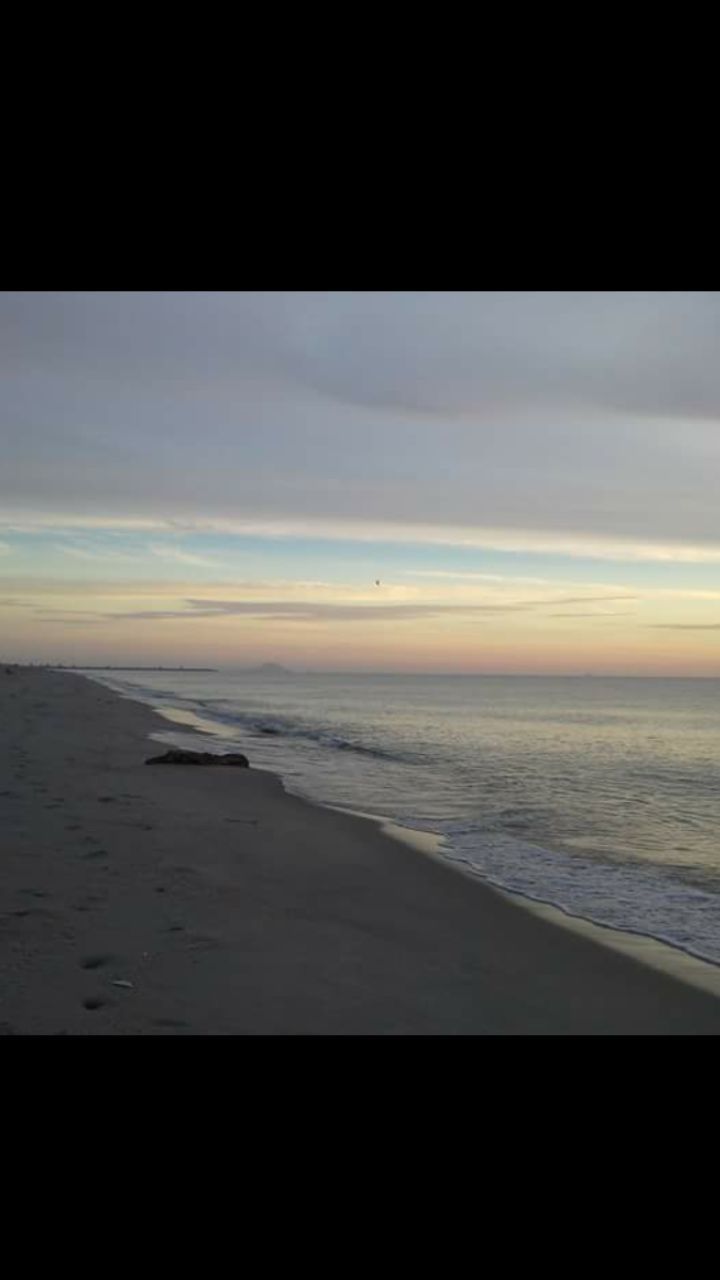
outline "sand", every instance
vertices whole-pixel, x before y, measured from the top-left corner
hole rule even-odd
[[[309,804],[287,794],[276,777],[260,770],[146,767],[144,760],[162,749],[147,734],[169,728],[154,712],[76,674],[17,668],[9,675],[0,667],[0,1032],[11,1034],[132,1035],[245,1034],[340,1035],[714,1034],[720,1031],[720,999],[523,908],[510,898],[389,837],[370,821]]]

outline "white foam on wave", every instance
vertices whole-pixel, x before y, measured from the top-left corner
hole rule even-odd
[[[558,908],[563,912],[615,930],[652,937],[698,958],[720,965],[720,898],[673,876],[662,867],[594,860],[577,854],[555,852],[513,837],[452,824],[432,824],[436,833],[444,836],[443,857],[497,887]]]

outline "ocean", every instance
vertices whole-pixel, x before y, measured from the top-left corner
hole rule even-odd
[[[154,735],[169,744],[213,751],[243,750],[253,766],[279,773],[288,790],[314,801],[381,816],[400,825],[441,836],[440,855],[492,884],[604,925],[657,938],[720,965],[720,680],[313,674],[250,674],[228,670],[213,673],[143,672],[87,673],[115,691],[153,706],[168,720],[167,731]]]

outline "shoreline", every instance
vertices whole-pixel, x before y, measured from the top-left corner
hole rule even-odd
[[[271,769],[257,770],[277,777],[284,791],[315,807],[342,813],[374,823],[391,839],[405,844],[424,855],[434,858],[442,865],[458,873],[470,881],[488,887],[511,902],[562,928],[578,933],[652,968],[720,997],[720,963],[649,932],[618,927],[571,911],[556,902],[511,889],[486,877],[469,862],[459,858],[448,857],[441,851],[445,838],[439,834],[403,824],[392,818],[348,806],[333,804],[287,788],[281,775]],[[156,716],[193,734],[214,736],[211,728],[204,728],[197,714],[171,705],[161,708],[127,694],[117,694],[150,709]],[[172,741],[159,732],[152,735],[153,739]]]
[[[486,878],[470,864],[446,857],[442,852],[443,837],[417,828],[406,827],[383,816],[310,800],[306,802],[376,822],[389,838],[406,844],[424,856],[434,858],[441,865],[453,870],[471,882],[487,887],[511,903],[538,916],[559,928],[568,930],[634,959],[644,965],[720,997],[720,965],[689,950],[684,949],[650,933],[619,929],[611,925],[572,913],[556,903],[511,890]]]
[[[422,858],[367,818],[338,812],[287,793],[278,777],[263,770],[145,769],[150,734],[168,722],[150,708],[78,673],[16,668],[11,677],[0,673],[0,744],[3,766],[0,801],[4,838],[1,915],[6,976],[0,1001],[0,1023],[6,1034],[295,1034],[332,1035],[719,1034],[720,1001],[713,995],[587,937],[587,928],[560,926],[474,875],[453,875],[459,868],[436,855]]]

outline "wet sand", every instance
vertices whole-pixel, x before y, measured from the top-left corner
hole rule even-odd
[[[18,668],[9,675],[0,667],[0,1034],[442,1034],[717,1034],[720,1030],[720,999],[573,929],[566,928],[384,834],[374,822],[309,804],[286,793],[274,775],[254,770],[144,766],[146,758],[163,750],[147,736],[169,726],[154,713],[79,675]]]

